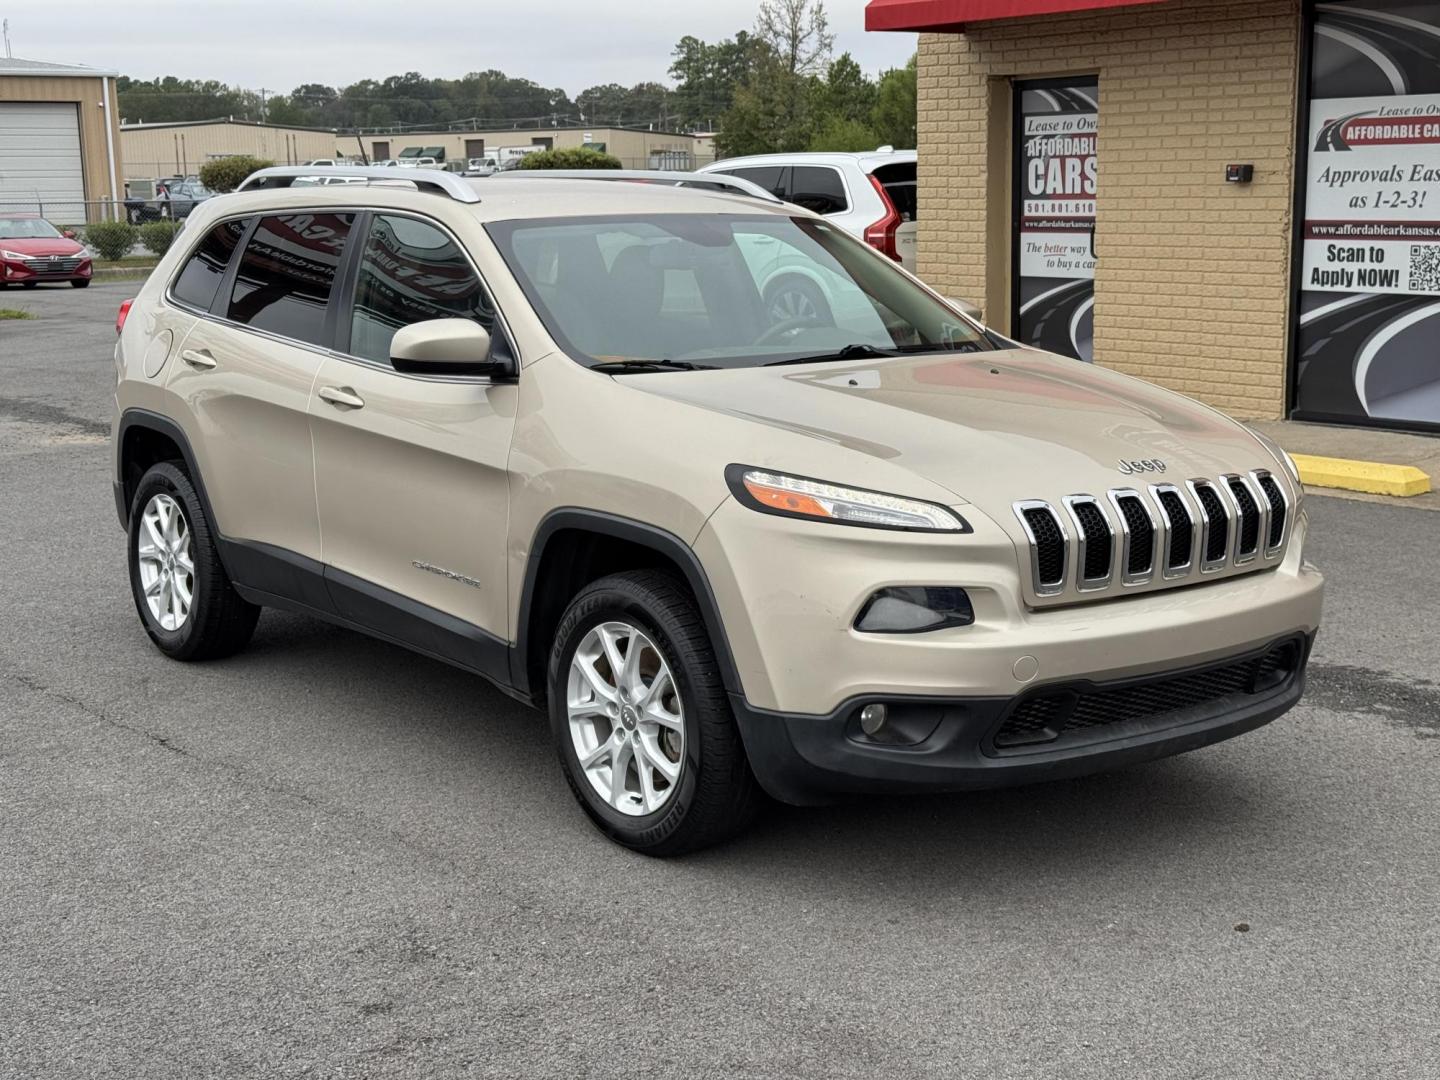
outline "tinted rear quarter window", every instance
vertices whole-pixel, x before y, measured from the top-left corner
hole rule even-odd
[[[329,345],[326,333],[326,311],[355,214],[301,214],[261,218],[242,256],[226,315],[231,321],[293,339],[319,345]]]
[[[882,184],[896,211],[904,221],[917,221],[917,165],[914,161],[880,166],[872,174]]]
[[[796,166],[793,170],[789,201],[806,209],[822,215],[845,212],[849,206],[843,182],[837,169],[818,166]]]
[[[238,219],[221,223],[210,230],[184,265],[172,288],[172,296],[180,302],[203,311],[209,310],[236,247],[248,224],[248,220]]]

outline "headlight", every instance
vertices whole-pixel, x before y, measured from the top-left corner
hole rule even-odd
[[[6,250],[0,249],[0,258],[16,261],[24,261],[31,257],[24,254]]]
[[[760,512],[862,527],[935,532],[971,532],[969,525],[951,510],[937,504],[738,465],[731,465],[726,474],[730,488],[740,502]]]

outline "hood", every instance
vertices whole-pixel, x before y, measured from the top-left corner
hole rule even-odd
[[[0,248],[30,257],[49,256],[53,255],[69,257],[84,253],[85,249],[76,241],[60,237],[55,238],[28,238],[0,239]]]
[[[1193,478],[1278,465],[1245,428],[1204,405],[1147,383],[1090,364],[1023,349],[816,365],[624,376],[625,382],[645,391],[845,447],[890,462],[947,488],[962,500],[993,506],[1031,498],[1059,499],[1062,495]],[[759,447],[744,464],[768,465]]]

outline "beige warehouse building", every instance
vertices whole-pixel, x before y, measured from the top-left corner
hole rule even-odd
[[[71,224],[97,219],[108,213],[113,200],[123,196],[123,160],[115,108],[115,72],[73,65],[0,57],[0,213],[40,213],[58,223]]]
[[[349,133],[231,120],[216,120],[207,122],[126,124],[119,130],[129,177],[144,178],[193,173],[207,161],[243,153],[285,164],[340,157],[382,160],[400,157],[408,151],[459,161],[514,146],[537,146],[560,149],[589,145],[603,148],[631,168],[694,168],[714,160],[713,140],[687,134],[631,128],[563,127],[475,130],[415,130],[396,132]]]
[[[982,304],[989,322],[1014,337],[1153,380],[1248,418],[1281,417],[1440,431],[1440,4],[1418,0],[870,0],[865,14],[871,30],[919,31],[919,269],[932,286]]]

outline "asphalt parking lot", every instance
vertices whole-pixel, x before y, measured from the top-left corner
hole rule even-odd
[[[668,864],[604,843],[571,801],[540,717],[461,672],[319,622],[267,611],[248,652],[224,662],[189,667],[163,659],[147,642],[133,609],[109,486],[107,443],[114,311],[135,285],[0,292],[0,307],[28,307],[37,320],[0,323],[0,1033],[0,1077],[378,1076],[1240,1078],[1435,1079],[1440,1065],[1440,514],[1388,505],[1312,497],[1312,558],[1330,573],[1326,616],[1306,702],[1281,720],[1246,737],[1176,759],[1085,780],[963,797],[876,800],[823,809],[775,809],[756,832],[729,846]]]

